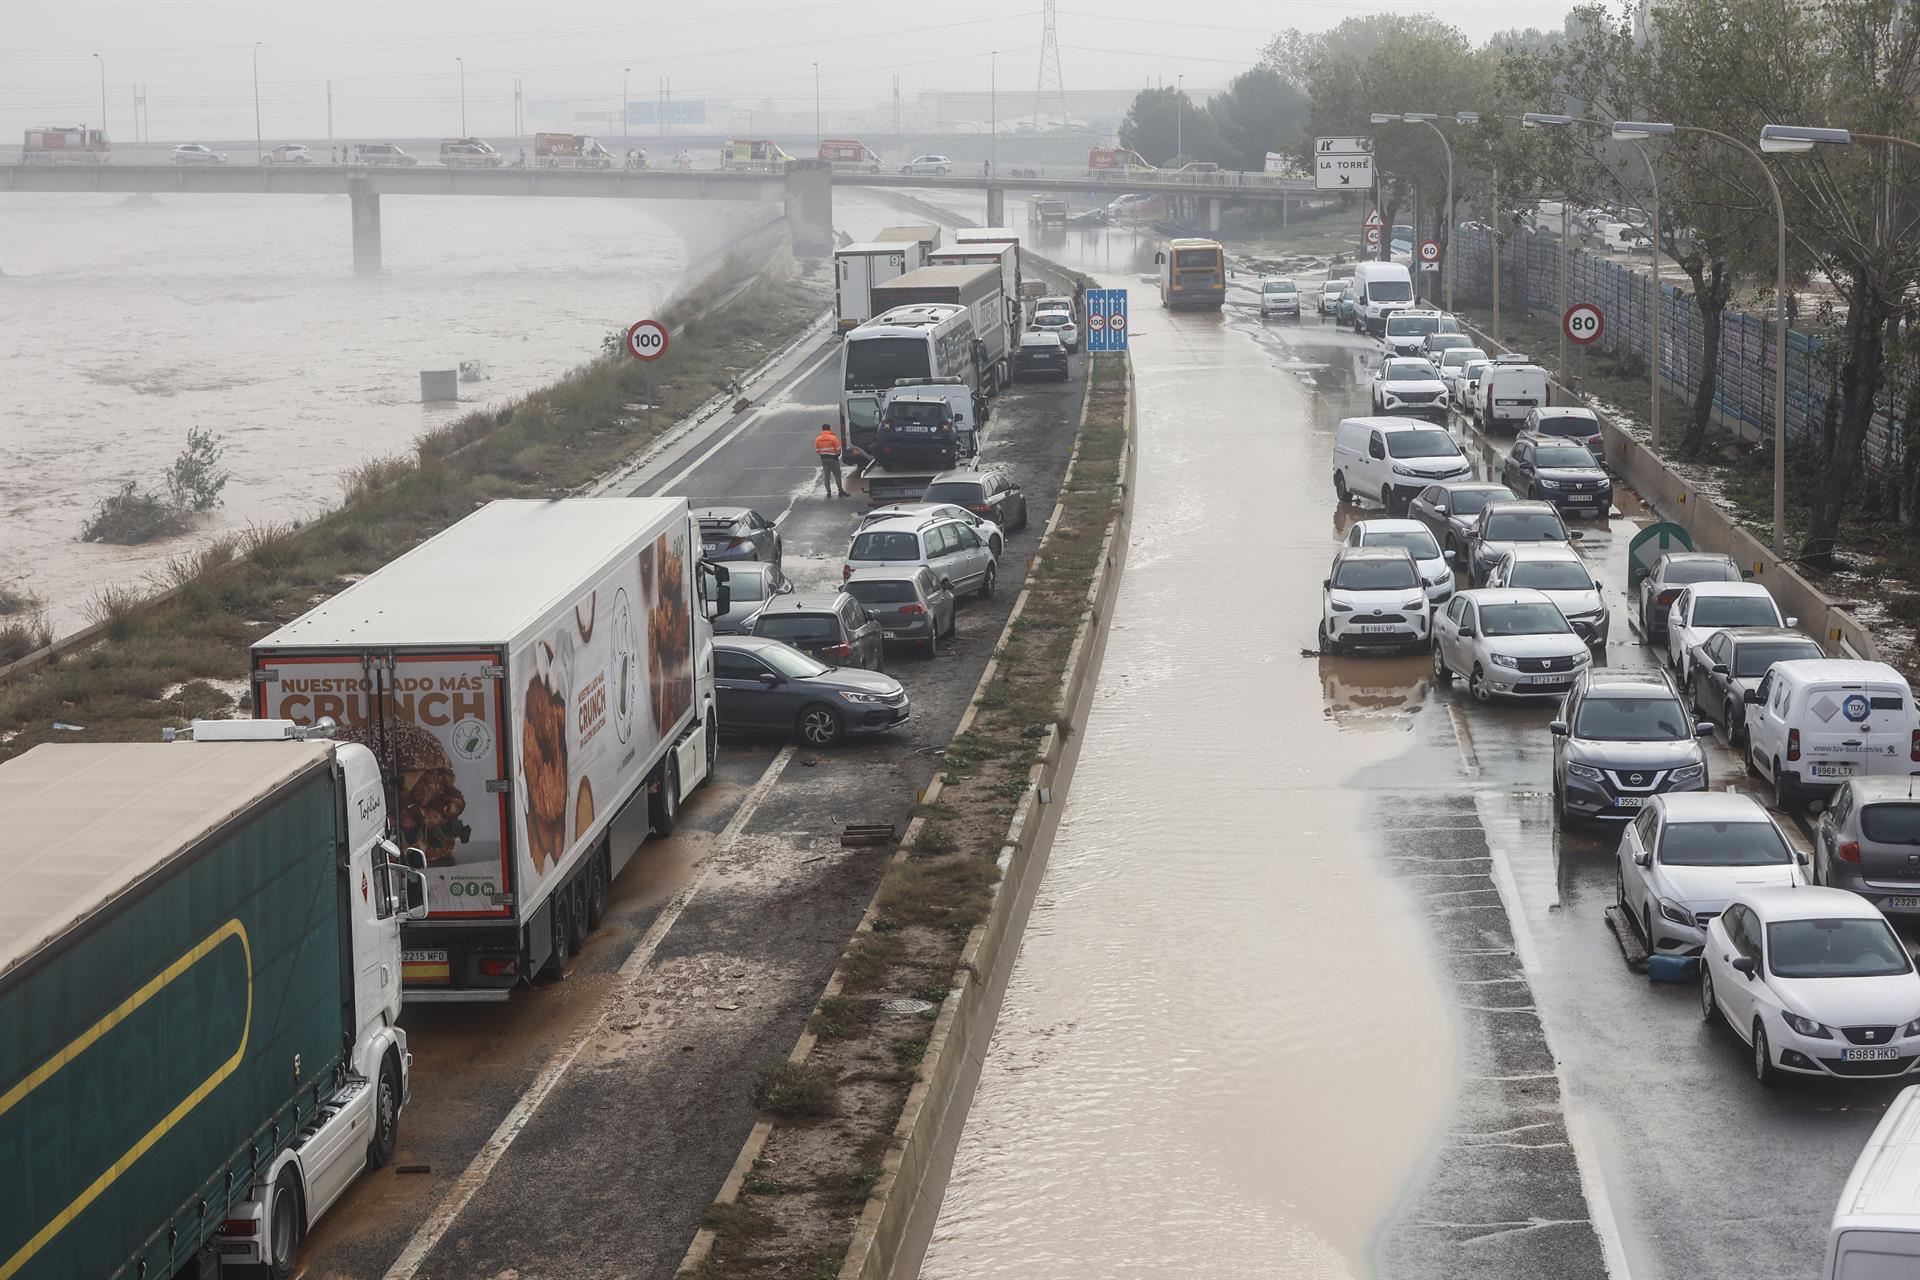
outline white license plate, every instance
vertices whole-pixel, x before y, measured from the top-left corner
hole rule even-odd
[[[899,633],[895,631],[883,631],[883,639],[897,639]]]
[[[1646,802],[1644,797],[1637,796],[1617,797],[1614,802],[1615,806],[1621,808],[1643,808]]]
[[[724,549],[724,543],[711,542],[703,544],[706,551],[711,552],[717,552]]]
[[[1362,634],[1382,634],[1403,631],[1402,627],[1386,624],[1360,624],[1349,629]]]
[[[1885,909],[1897,909],[1920,910],[1920,897],[1908,896],[1897,896],[1885,899],[1884,904]]]
[[[1890,1047],[1858,1047],[1842,1049],[1842,1060],[1852,1062],[1875,1061],[1890,1061],[1896,1059],[1898,1055],[1895,1049]]]
[[[1832,762],[1830,763],[1814,763],[1811,767],[1812,777],[1852,777],[1858,768],[1854,762]]]
[[[1571,677],[1567,675],[1534,675],[1522,677],[1521,683],[1533,685],[1559,684],[1567,682]]]
[[[431,949],[429,950],[404,950],[402,954],[403,963],[445,963],[448,959],[448,952],[443,949]]]

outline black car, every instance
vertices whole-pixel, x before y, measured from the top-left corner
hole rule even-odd
[[[1603,516],[1612,503],[1612,480],[1585,446],[1523,432],[1517,436],[1503,465],[1502,478],[1508,487],[1523,498],[1551,502],[1565,512]]]
[[[1514,500],[1515,496],[1506,486],[1496,483],[1462,480],[1429,485],[1410,500],[1407,515],[1426,525],[1445,551],[1454,551],[1456,561],[1464,563],[1470,528],[1481,511],[1491,502]]]
[[[967,448],[960,435],[952,407],[944,396],[896,392],[886,397],[880,421],[874,437],[873,453],[881,465],[890,468],[931,467],[941,469],[952,467]]]
[[[907,721],[910,713],[908,694],[896,679],[879,672],[827,666],[781,641],[751,637],[717,637],[714,642],[715,680],[720,726],[723,732],[791,734],[813,748],[830,746],[849,736],[882,732]]]
[[[882,624],[872,617],[861,602],[845,591],[786,595],[767,604],[754,619],[752,633],[755,637],[781,640],[825,663],[884,671]]]
[[[1001,471],[989,469],[949,471],[935,477],[923,495],[923,501],[954,504],[977,516],[985,517],[1000,529],[1010,532],[1024,530],[1028,523],[1027,501],[1020,487]]]
[[[1726,725],[1731,746],[1745,745],[1746,691],[1757,688],[1766,673],[1776,662],[1827,657],[1818,642],[1798,630],[1769,627],[1732,627],[1715,631],[1689,653],[1686,667],[1693,704],[1703,714]]]
[[[1070,376],[1067,350],[1057,335],[1043,331],[1028,331],[1022,335],[1014,357],[1014,375],[1017,381],[1046,374],[1051,374],[1064,381]]]
[[[732,506],[696,508],[693,513],[700,527],[703,557],[710,561],[748,560],[780,564],[783,557],[782,540],[772,523],[751,508]]]
[[[726,613],[713,616],[710,622],[715,635],[751,634],[753,620],[769,600],[791,593],[796,589],[778,565],[753,562],[740,562],[728,566],[729,607]],[[701,581],[706,584],[710,579],[703,575]]]

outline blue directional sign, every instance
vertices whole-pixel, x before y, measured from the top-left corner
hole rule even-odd
[[[1087,350],[1092,351],[1123,351],[1128,349],[1127,291],[1123,289],[1097,289],[1086,292]]]

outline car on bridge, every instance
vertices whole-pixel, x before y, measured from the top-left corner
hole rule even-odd
[[[264,165],[305,165],[313,163],[313,157],[309,148],[304,144],[281,144],[262,155],[260,163]]]
[[[394,144],[388,143],[367,143],[352,145],[349,161],[355,165],[410,167],[418,165],[419,161]]]
[[[195,143],[184,143],[176,146],[171,154],[173,162],[180,165],[195,164],[221,165],[229,162],[226,153],[215,151],[203,144]]]
[[[900,168],[900,173],[908,175],[946,175],[952,172],[952,162],[948,157],[941,155],[921,155],[903,164]]]

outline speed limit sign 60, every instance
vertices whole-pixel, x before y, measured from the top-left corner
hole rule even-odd
[[[1563,331],[1568,340],[1579,345],[1587,345],[1596,341],[1604,331],[1605,322],[1604,313],[1594,304],[1579,303],[1569,307],[1563,317]]]
[[[660,358],[667,351],[669,336],[665,326],[656,320],[644,319],[632,325],[627,332],[626,345],[630,354],[639,360],[651,362]]]

